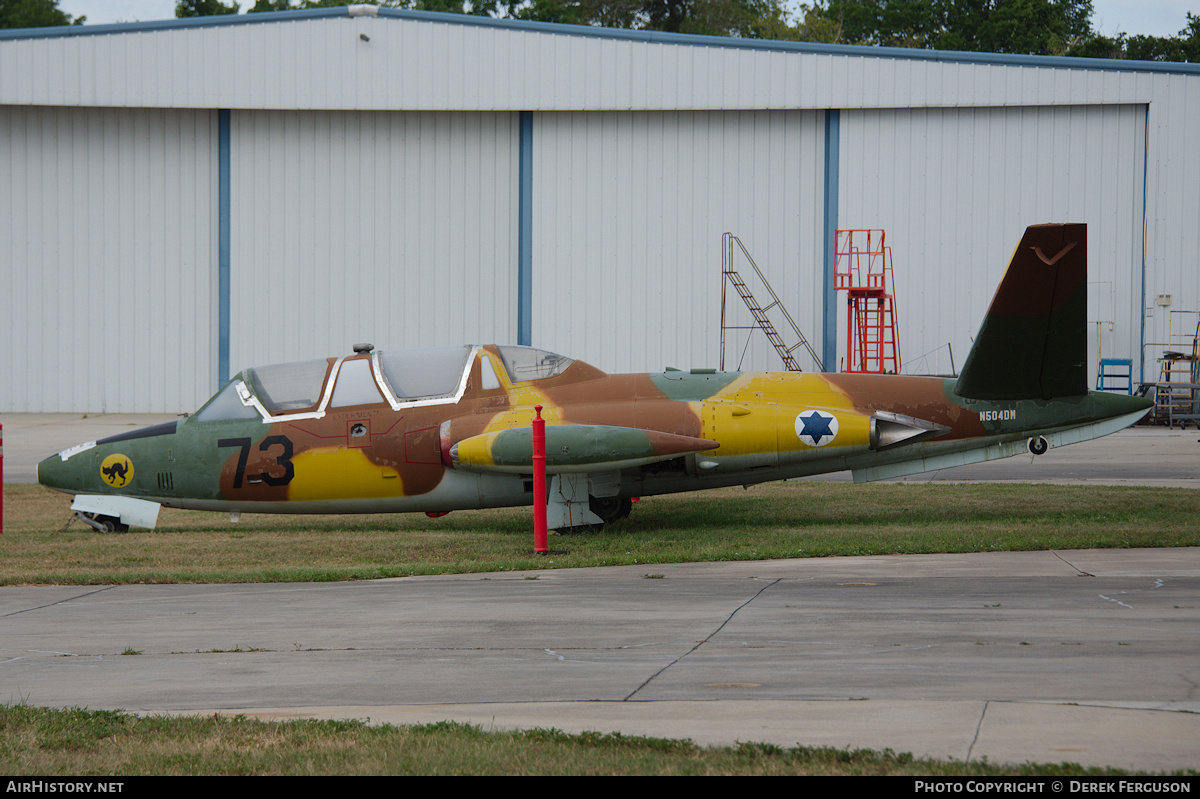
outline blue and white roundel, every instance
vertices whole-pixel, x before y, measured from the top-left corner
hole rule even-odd
[[[806,410],[797,415],[795,422],[795,431],[801,441],[811,447],[820,447],[828,444],[834,440],[838,432],[838,421],[834,415],[823,411],[813,410]]]

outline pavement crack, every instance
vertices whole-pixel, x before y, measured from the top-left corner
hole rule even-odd
[[[1072,564],[1056,551],[1052,551],[1052,554],[1071,568],[1076,571],[1078,577],[1079,576],[1094,577],[1095,575],[1082,570]]]
[[[3,618],[18,615],[27,612],[43,609],[57,605],[66,604],[83,598],[115,588],[116,586],[104,586],[91,591],[88,591],[74,596],[37,606],[29,607],[3,614]]]
[[[763,587],[729,613],[725,619],[711,632],[687,651],[674,659],[655,672],[625,697],[621,701],[628,701],[659,676],[707,643],[723,629],[734,617],[739,612],[761,596],[766,590],[780,582],[784,578],[776,578]]]
[[[1141,593],[1144,590],[1155,590],[1162,587],[1166,583],[1162,578],[1158,578],[1153,586],[1148,589],[1141,589],[1117,592],[1113,595],[1098,594],[1100,598],[1106,601],[1114,603],[1124,608],[1132,610],[1133,606],[1115,597],[1120,595]],[[1076,571],[1078,576],[1095,577],[1095,575],[1082,570],[1076,567],[1056,551],[1052,551],[1052,554],[1068,566]]]
[[[985,700],[983,708],[977,723],[975,733],[968,747],[965,761],[970,762],[972,758],[973,750],[978,741],[990,702],[990,700]]]

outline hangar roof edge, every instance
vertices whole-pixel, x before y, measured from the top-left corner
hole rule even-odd
[[[0,42],[27,39],[40,39],[163,31],[204,27],[219,27],[277,22],[299,22],[316,19],[372,16],[459,25],[500,28],[557,35],[632,41],[659,44],[875,58],[885,58],[934,62],[1172,74],[1200,74],[1200,64],[1068,57],[928,50],[909,48],[830,44],[754,39],[609,28],[496,18],[464,14],[397,9],[358,5],[341,7],[99,25],[76,25],[0,31]]]

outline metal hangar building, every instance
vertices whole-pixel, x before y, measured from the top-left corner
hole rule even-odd
[[[10,412],[180,412],[194,410],[230,375],[247,366],[345,353],[356,340],[389,349],[475,342],[524,343],[578,357],[610,372],[718,365],[722,233],[741,238],[829,369],[839,366],[845,320],[833,282],[835,229],[883,228],[891,245],[905,372],[948,373],[952,351],[960,366],[1016,243],[1029,223],[1086,222],[1089,226],[1089,358],[1131,358],[1134,379],[1152,380],[1180,312],[1200,310],[1200,68],[1196,65],[970,54],[671,35],[352,6],[345,8],[117,25],[0,32],[0,374],[0,410]],[[728,355],[735,368],[779,369],[776,352],[746,332]]]

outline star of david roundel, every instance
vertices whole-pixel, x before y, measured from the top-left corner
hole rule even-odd
[[[838,421],[834,415],[827,412],[815,410],[806,410],[798,414],[795,421],[795,430],[798,437],[805,444],[812,447],[819,447],[827,445],[836,438],[838,430]]]

